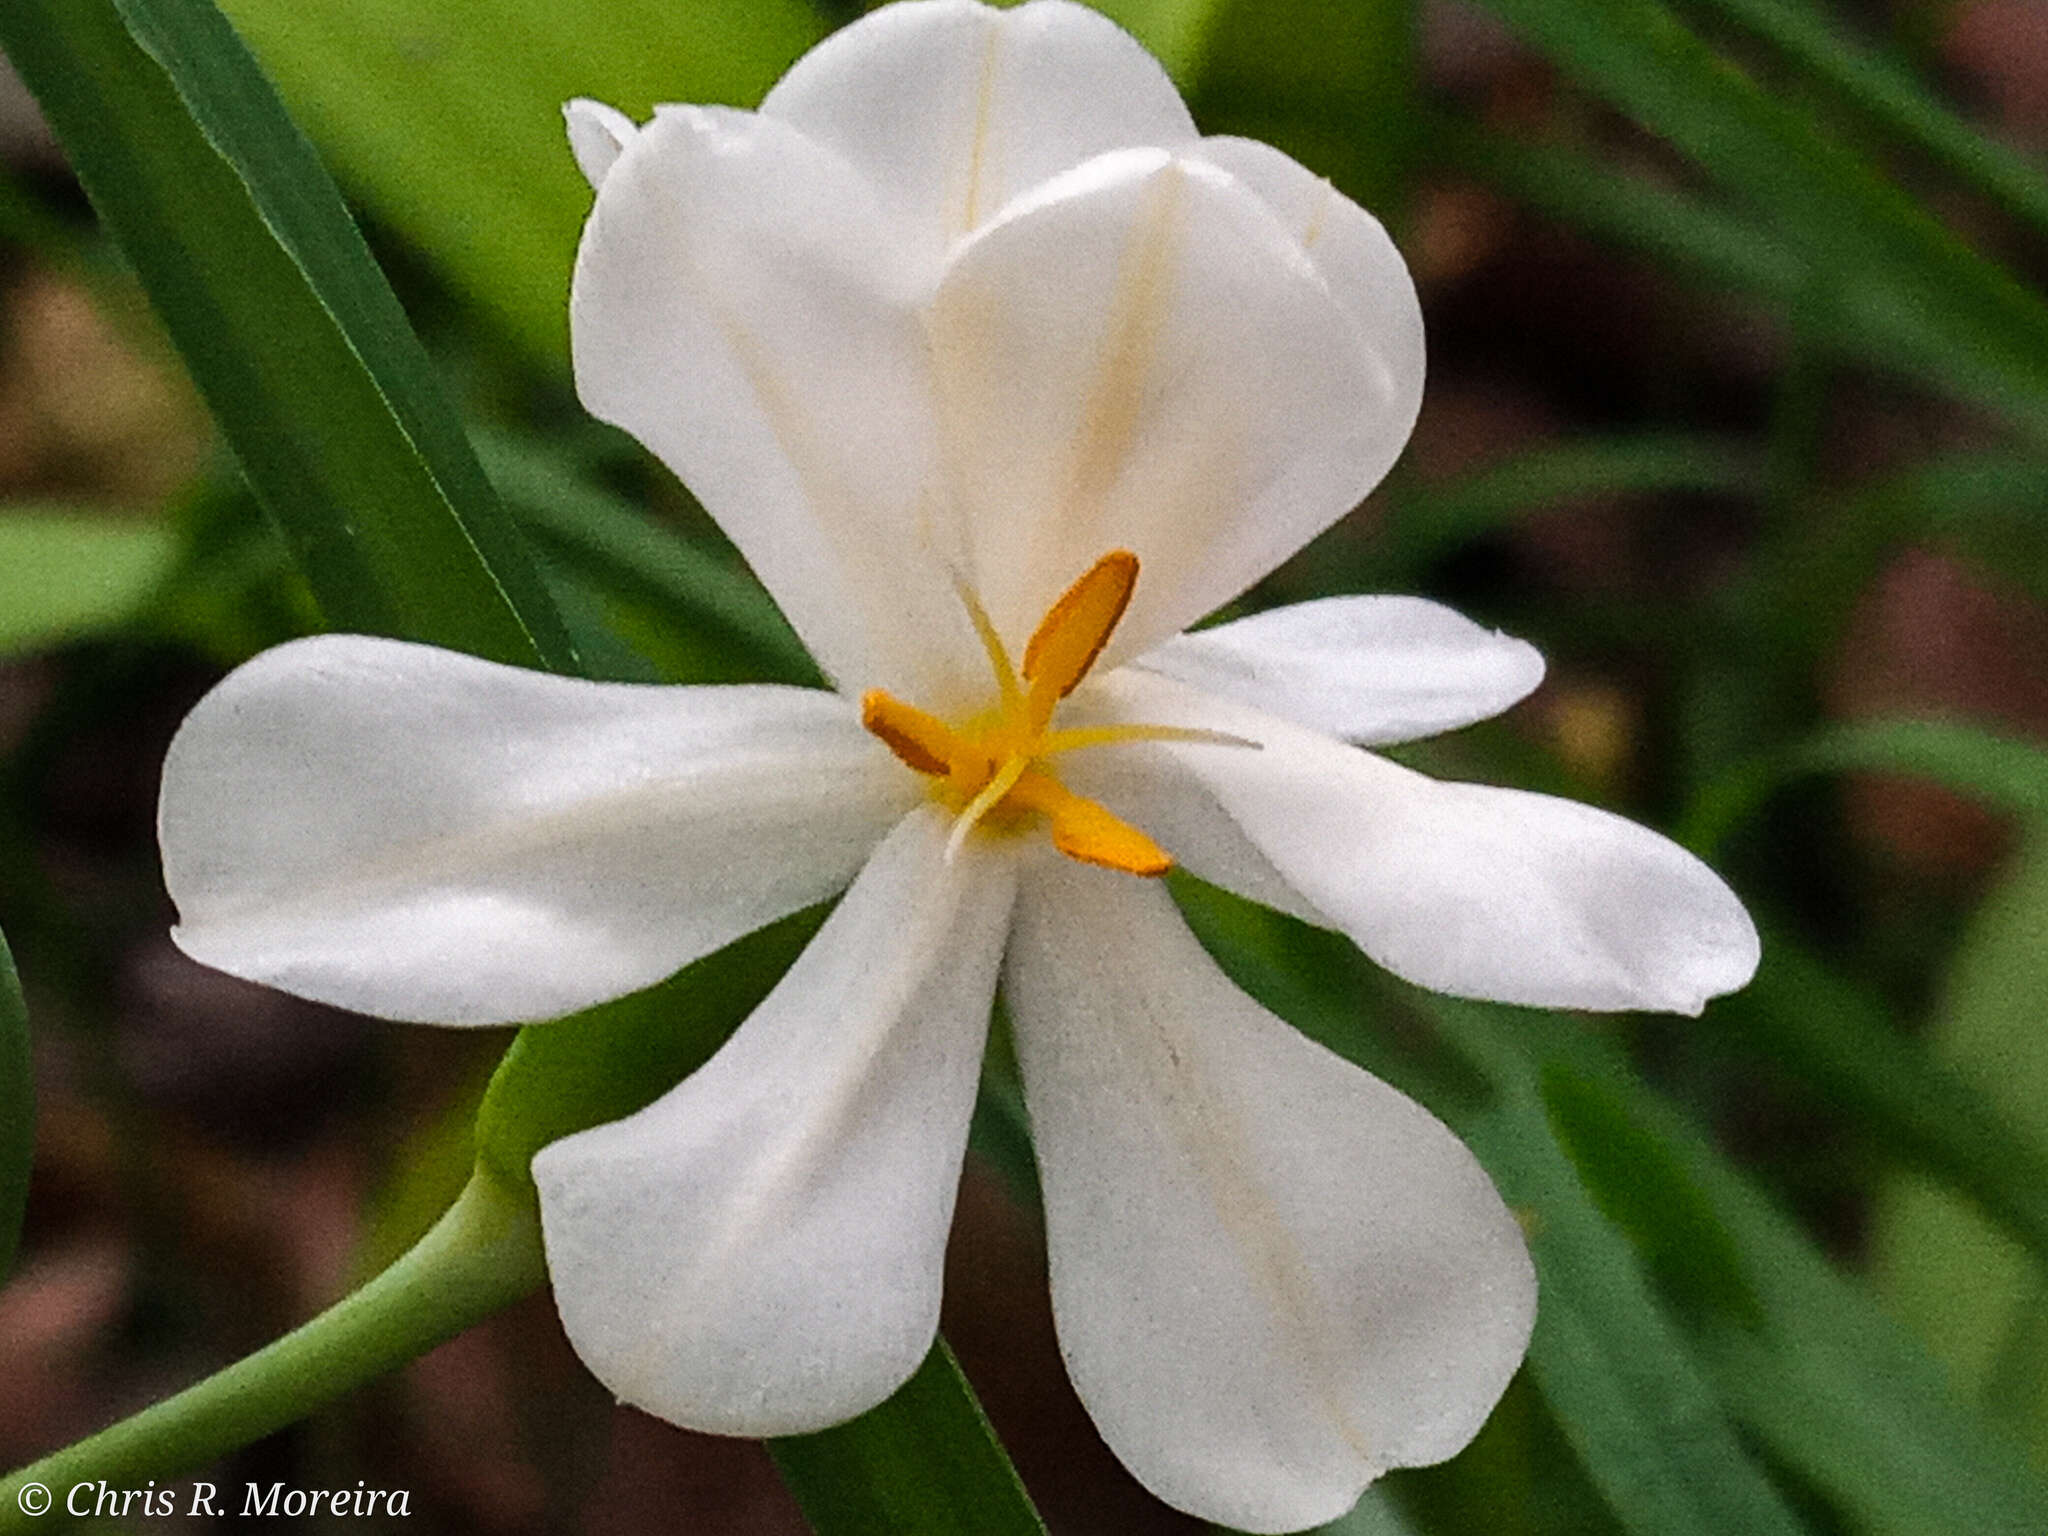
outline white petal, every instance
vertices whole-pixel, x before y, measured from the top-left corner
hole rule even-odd
[[[1413,740],[1492,717],[1531,693],[1544,677],[1542,654],[1525,642],[1483,628],[1440,604],[1405,596],[1329,597],[1274,610],[1171,640],[1142,658],[1144,667],[1346,740],[1373,745]]]
[[[1346,459],[1360,416],[1383,406],[1376,362],[1294,239],[1255,193],[1209,165],[1153,150],[1125,150],[1093,160],[1012,207],[956,252],[934,304],[931,332],[943,447],[955,502],[963,513],[977,587],[1004,635],[1027,635],[1054,598],[1101,553],[1120,546],[1138,554],[1143,572],[1104,664],[1152,647],[1241,590],[1354,504],[1367,483]]]
[[[632,432],[689,486],[761,577],[827,674],[855,689],[881,685],[920,699],[932,690],[934,659],[954,647],[981,667],[970,626],[924,539],[933,466],[923,319],[893,235],[864,180],[843,161],[780,121],[721,109],[660,108],[606,175],[578,255],[570,310],[578,391],[591,412]]]
[[[535,1158],[549,1273],[564,1325],[581,1358],[621,1399],[689,1428],[750,1437],[802,1433],[843,1420],[882,1401],[918,1366],[935,1337],[944,1252],[1014,882],[1011,861],[972,846],[945,862],[946,820],[928,807],[910,815],[886,841],[785,979],[708,1065],[638,1115],[555,1142]]]
[[[172,936],[189,955],[217,968],[306,997],[381,1016],[453,1024],[498,1023],[555,1016],[646,986],[746,932],[840,890],[906,806],[906,777],[834,694],[780,687],[674,688],[596,684],[505,667],[435,648],[355,636],[322,636],[278,647],[235,671],[197,705],[174,738],[165,766],[159,818],[166,882],[183,920]]]
[[[1108,1444],[1145,1485],[1170,1504],[1213,1521],[1256,1532],[1292,1530],[1335,1518],[1384,1469],[1444,1460],[1475,1434],[1521,1359],[1534,1313],[1535,1279],[1516,1224],[1471,1154],[1422,1107],[1293,1030],[1236,990],[1191,936],[1160,885],[1049,858],[1027,874],[1004,974],[1044,1189],[1055,1323],[1073,1382]]]
[[[1129,667],[1100,682],[1100,697],[1122,717],[1196,726],[1257,739],[1261,750],[1165,745],[1146,749],[1171,756],[1205,787],[1280,874],[1377,962],[1413,983],[1451,994],[1538,1006],[1699,1012],[1708,998],[1744,986],[1759,961],[1758,934],[1737,897],[1708,866],[1660,834],[1592,806],[1518,790],[1438,781],[1274,717]]]
[[[1259,193],[1298,240],[1377,359],[1387,388],[1383,403],[1355,423],[1361,440],[1349,446],[1367,488],[1377,482],[1397,459],[1420,409],[1425,371],[1424,327],[1419,300],[1404,261],[1379,221],[1315,174],[1272,146],[1253,140],[1217,135],[1203,140],[1188,153],[1231,173]]]
[[[587,98],[574,98],[563,107],[568,140],[579,168],[594,191],[598,189],[625,146],[638,132],[637,126],[625,114],[606,104]]]
[[[1175,146],[1195,140],[1195,126],[1161,67],[1128,34],[1095,12],[1061,0],[1044,0],[1001,11],[966,0],[927,0],[884,7],[835,34],[800,60],[763,101],[761,112],[790,122],[856,163],[887,199],[907,246],[932,270],[948,245],[996,213],[1010,198],[1106,150],[1137,145]]]

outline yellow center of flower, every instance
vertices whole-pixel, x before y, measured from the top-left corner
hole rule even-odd
[[[1133,725],[1051,730],[1054,708],[1085,678],[1127,608],[1138,574],[1137,556],[1120,548],[1102,556],[1055,601],[1031,637],[1016,669],[979,600],[962,585],[961,594],[995,674],[999,698],[991,708],[954,725],[878,689],[862,696],[862,723],[905,764],[931,780],[931,795],[956,813],[951,850],[979,825],[1007,833],[1043,820],[1058,851],[1078,860],[1144,876],[1163,876],[1174,860],[1149,837],[1096,802],[1068,791],[1049,768],[1048,759],[1079,749],[1140,740],[1218,740],[1214,733],[1163,726]]]

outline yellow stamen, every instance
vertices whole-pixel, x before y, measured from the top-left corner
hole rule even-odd
[[[1021,673],[1029,688],[1029,716],[1034,734],[1043,730],[1057,701],[1067,696],[1088,673],[1129,604],[1139,569],[1136,555],[1120,549],[1105,554],[1055,601],[1026,645]]]
[[[1053,844],[1062,853],[1077,860],[1141,876],[1162,877],[1173,865],[1172,858],[1143,832],[1119,818],[1098,803],[1076,795],[1043,772],[1023,772],[1008,799],[1020,808],[1038,811],[1048,816]]]
[[[1136,875],[1159,876],[1174,862],[1151,838],[1101,805],[1069,791],[1042,763],[1053,756],[1086,748],[1141,741],[1174,741],[1257,747],[1257,743],[1216,731],[1165,725],[1127,724],[1048,731],[1052,711],[1092,668],[1131,600],[1139,562],[1128,550],[1113,550],[1096,562],[1057,599],[1025,647],[1020,676],[985,609],[965,581],[955,576],[955,585],[986,653],[1001,698],[996,709],[954,726],[877,688],[862,697],[862,724],[911,769],[935,781],[930,794],[955,813],[945,855],[951,860],[975,829],[987,822],[1009,832],[1025,817],[1043,817],[1055,848],[1070,858]]]
[[[866,691],[862,699],[862,723],[865,729],[880,738],[903,763],[920,773],[938,777],[948,777],[966,745],[943,721],[894,697],[881,689]]]
[[[1006,715],[1019,715],[1022,696],[1018,677],[1000,637],[984,606],[962,577],[955,571],[952,578],[956,592],[967,611],[997,680],[1003,710]]]

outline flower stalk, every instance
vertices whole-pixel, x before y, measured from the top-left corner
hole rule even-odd
[[[0,1486],[0,1533],[43,1528],[16,1502],[20,1490],[34,1482],[55,1491],[60,1505],[65,1491],[78,1482],[105,1480],[120,1487],[180,1475],[299,1420],[355,1387],[404,1364],[537,1289],[545,1277],[538,1213],[530,1193],[515,1190],[495,1175],[479,1170],[441,1218],[412,1248],[366,1284],[282,1338],[177,1394],[10,1475]]]

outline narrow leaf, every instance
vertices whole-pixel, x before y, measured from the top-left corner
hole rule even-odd
[[[1663,137],[1749,206],[1797,251],[1809,270],[1808,309],[1828,316],[1832,335],[1864,333],[1894,371],[1930,381],[2002,414],[2038,440],[2048,439],[2048,307],[1995,264],[1973,251],[1856,156],[1832,140],[1792,103],[1761,88],[1682,25],[1660,0],[1582,0],[1567,6],[1544,0],[1487,0],[1500,14],[1579,82]]]
[[[1541,1298],[1529,1366],[1591,1477],[1627,1529],[1650,1536],[1721,1532],[1736,1536],[1799,1532],[1802,1528],[1741,1444],[1683,1335],[1666,1313],[1625,1238],[1596,1206],[1557,1136],[1533,1073],[1500,1082],[1501,1106],[1460,1129],[1529,1228]]]
[[[1845,1279],[1695,1128],[1568,1019],[1431,998],[1420,1005],[1512,1095],[1527,1095],[1545,1074],[1568,1074],[1588,1099],[1604,1100],[1601,1118],[1626,1126],[1629,1139],[1658,1146],[1658,1160],[1721,1231],[1739,1261],[1746,1304],[1740,1308],[1684,1306],[1676,1315],[1690,1322],[1687,1350],[1703,1367],[1715,1398],[1780,1460],[1864,1525],[1892,1536],[1941,1536],[1961,1530],[2015,1536],[2048,1528],[2048,1488],[2012,1448],[1954,1399],[1940,1370],[1864,1289]]]
[[[1825,82],[1851,104],[1925,152],[2041,233],[2048,233],[2048,177],[2022,154],[1978,131],[1951,110],[1907,70],[1845,36],[1811,0],[1703,0],[1707,4],[1770,43],[1806,73]]]
[[[548,369],[567,371],[566,296],[579,231],[591,196],[566,146],[560,109],[573,96],[597,97],[643,119],[657,102],[713,102],[753,108],[782,71],[825,32],[820,10],[802,0],[619,0],[605,4],[565,5],[556,0],[224,0],[224,7],[350,190],[436,264],[453,286]]]
[[[966,1531],[981,1536],[1045,1536],[1045,1529],[944,1339],[940,1339],[913,1377],[886,1402],[847,1424],[815,1434],[769,1441],[769,1450],[818,1536],[949,1536]]]
[[[257,493],[292,545],[331,624],[438,643],[505,661],[573,669],[574,655],[519,538],[496,503],[418,344],[332,185],[232,30],[207,0],[21,0],[0,8],[0,44],[39,98],[97,208],[140,276]]]

